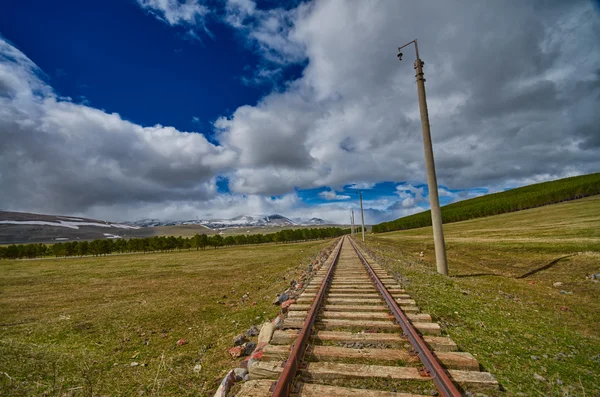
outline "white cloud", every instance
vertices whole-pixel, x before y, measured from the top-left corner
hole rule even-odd
[[[365,190],[373,189],[376,183],[364,182],[360,182],[358,183],[354,183],[347,186],[348,189]]]
[[[289,10],[282,8],[278,8],[265,10],[257,8],[256,3],[251,0],[227,0],[224,19],[226,23],[242,32],[249,45],[254,47],[266,60],[278,64],[285,64],[301,62],[306,58],[303,42],[296,37],[295,22],[309,11],[309,4],[301,4],[296,8]]]
[[[397,186],[396,187],[396,193],[402,198],[414,198],[413,203],[418,203],[424,200],[424,188],[418,188],[410,184],[402,184]]]
[[[112,114],[58,97],[39,76],[41,72],[24,54],[0,38],[0,110],[0,183],[3,192],[12,192],[0,195],[0,208],[26,209],[30,211],[70,213],[84,211],[92,207],[124,203],[129,206],[166,200],[206,200],[216,195],[215,177],[218,173],[229,170],[235,163],[237,155],[230,149],[210,143],[202,134],[179,131],[172,127],[161,126],[145,127],[123,120],[116,112]]]
[[[327,200],[346,200],[352,198],[348,195],[341,195],[332,190],[327,190],[329,191],[324,191],[319,193],[318,195],[323,198]]]
[[[504,180],[530,178],[545,173],[557,179],[571,173],[592,172],[600,167],[600,142],[592,138],[600,121],[591,108],[596,105],[600,75],[590,58],[600,62],[600,51],[589,39],[600,27],[591,5],[582,2],[554,3],[552,7],[542,7],[536,2],[510,4],[491,2],[487,6],[496,17],[491,21],[481,18],[482,9],[468,5],[443,5],[430,1],[407,4],[396,2],[350,2],[333,0],[307,3],[294,10],[275,10],[287,16],[275,19],[267,41],[259,41],[267,19],[252,1],[229,1],[230,24],[244,32],[250,45],[257,45],[257,52],[277,64],[293,63],[305,57],[308,63],[301,77],[262,99],[256,106],[244,106],[217,122],[222,140],[235,149],[243,160],[241,168],[233,172],[234,178],[263,180],[266,195],[295,187],[342,186],[350,181],[374,182],[389,180],[426,181],[419,112],[409,49],[402,64],[397,61],[395,49],[419,30],[421,55],[426,62],[427,88],[438,180],[452,189],[502,184]],[[580,74],[569,69],[574,59],[585,69]],[[288,43],[296,50],[292,51],[268,43]],[[413,16],[428,15],[426,28]],[[558,36],[546,26],[554,26],[564,34]],[[512,62],[515,57],[527,60],[526,64]],[[284,171],[274,173],[269,163]],[[286,19],[285,29],[276,22]],[[264,178],[254,174],[268,172]]]
[[[411,208],[415,206],[415,199],[412,197],[408,197],[403,200],[402,201],[402,206],[406,208]]]
[[[600,27],[592,4],[578,0],[567,2],[490,2],[483,8],[464,3],[442,3],[432,0],[410,3],[389,1],[351,2],[340,0],[304,2],[294,9],[259,9],[252,0],[227,0],[224,10],[211,11],[199,0],[138,0],[139,5],[166,23],[196,32],[205,29],[207,17],[217,15],[238,31],[245,44],[264,59],[255,78],[271,78],[291,64],[306,63],[300,78],[277,87],[254,105],[245,105],[215,121],[217,146],[200,135],[162,126],[143,127],[106,112],[57,96],[29,57],[0,39],[0,187],[0,207],[23,208],[45,212],[103,212],[127,219],[141,208],[153,213],[175,214],[215,208],[238,215],[248,209],[291,209],[294,204],[307,212],[293,192],[295,188],[341,187],[358,180],[356,187],[383,181],[413,181],[397,190],[398,201],[371,203],[366,215],[370,220],[417,211],[425,193],[414,185],[426,181],[419,114],[410,51],[399,64],[395,49],[419,32],[420,53],[424,60],[434,149],[439,182],[450,189],[515,186],[527,182],[597,171],[600,167],[600,112],[596,111],[600,92],[600,50],[594,40]],[[328,203],[313,210],[338,214],[345,221],[349,207]],[[217,195],[215,177],[228,176],[231,195]],[[273,195],[286,197],[285,203],[260,197]]]
[[[207,35],[212,36],[211,32],[206,27],[206,18],[211,12],[209,8],[199,2],[199,0],[187,0],[183,1],[175,0],[136,0],[139,5],[160,20],[172,26],[181,26],[187,28],[189,37],[200,39],[195,30],[201,28]]]
[[[456,197],[456,194],[442,187],[438,187],[438,195],[441,197]]]

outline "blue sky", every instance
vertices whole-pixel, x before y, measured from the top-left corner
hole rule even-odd
[[[112,220],[148,218],[177,219],[280,213],[295,218],[319,217],[338,222],[347,221],[350,208],[357,208],[356,189],[362,190],[369,224],[428,209],[428,196],[410,47],[401,63],[396,60],[396,47],[419,36],[421,54],[426,63],[427,93],[442,204],[527,184],[600,170],[598,103],[600,51],[595,41],[600,27],[598,8],[591,1],[581,0],[547,6],[542,0],[510,5],[494,0],[484,8],[425,2],[346,1],[160,0],[109,0],[101,2],[23,0],[6,4],[0,16],[0,139],[0,188],[0,209],[97,217]]]
[[[159,124],[172,126],[183,131],[198,131],[205,134],[212,134],[211,122],[245,104],[253,104],[268,91],[269,87],[243,84],[242,79],[261,62],[259,57],[244,48],[244,43],[235,37],[236,33],[222,24],[211,24],[210,29],[218,41],[202,35],[200,41],[189,36],[185,27],[172,27],[150,16],[135,1],[112,0],[100,2],[77,1],[45,2],[25,0],[4,4],[0,20],[4,37],[12,41],[46,73],[50,83],[59,95],[70,97],[80,102],[86,99],[90,105],[111,112],[117,112],[127,119],[145,126]]]

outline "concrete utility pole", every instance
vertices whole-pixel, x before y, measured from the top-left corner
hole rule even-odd
[[[423,69],[424,62],[420,59],[418,49],[417,41],[416,39],[398,48],[399,53],[397,57],[401,60],[403,54],[399,51],[403,48],[414,43],[416,54],[416,59],[414,65],[416,72],[416,78],[422,127],[422,131],[426,164],[433,230],[437,269],[438,273],[448,275],[447,261],[440,206],[439,204],[438,189],[433,153],[425,89],[425,81]]]
[[[362,192],[359,192],[360,201],[360,205],[362,224],[362,241],[365,242],[365,233],[364,216],[362,200]]]

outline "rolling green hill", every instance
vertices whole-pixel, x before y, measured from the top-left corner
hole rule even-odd
[[[487,195],[447,205],[442,208],[442,217],[443,223],[449,223],[522,210],[600,194],[600,173],[591,174],[561,179],[527,186]],[[431,226],[431,215],[430,210],[373,226],[373,232],[377,233]]]

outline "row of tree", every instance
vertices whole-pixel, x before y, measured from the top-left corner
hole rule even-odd
[[[106,239],[89,241],[75,241],[56,243],[51,245],[41,244],[24,244],[5,246],[0,246],[0,259],[10,259],[37,258],[49,256],[61,257],[90,255],[97,256],[115,253],[152,252],[162,252],[179,250],[204,249],[208,247],[216,248],[224,246],[269,243],[285,243],[308,240],[333,238],[345,234],[349,234],[350,230],[335,227],[328,228],[290,229],[268,234],[232,235],[224,237],[219,234],[208,236],[204,234],[197,234],[189,238],[169,236],[169,237],[160,236],[144,238],[120,239]]]
[[[527,209],[600,194],[600,173],[597,173],[526,186],[455,203],[442,207],[442,223],[448,223],[511,212]],[[431,226],[431,215],[430,210],[373,226],[372,231],[377,233]]]

